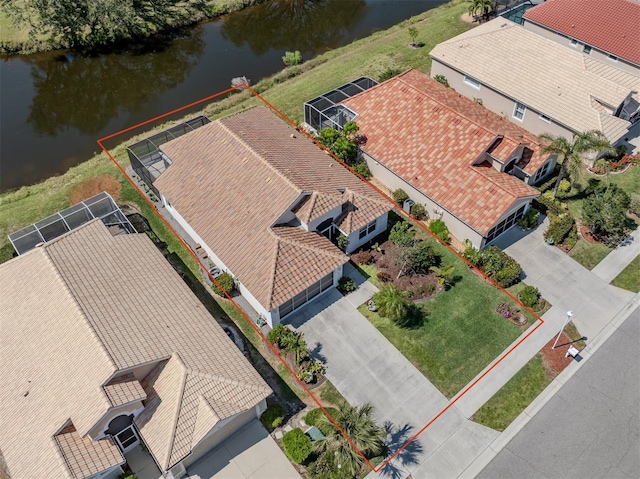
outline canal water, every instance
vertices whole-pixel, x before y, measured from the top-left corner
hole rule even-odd
[[[232,78],[245,75],[253,83],[282,69],[282,56],[285,51],[300,50],[307,60],[320,53],[341,46],[441,4],[447,0],[271,0],[167,37],[116,51],[88,54],[60,51],[0,58],[0,192],[35,183],[62,172],[94,155],[98,150],[96,139],[230,87]]]

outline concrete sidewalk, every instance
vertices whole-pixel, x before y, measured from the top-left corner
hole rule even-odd
[[[640,255],[640,228],[637,228],[629,237],[628,243],[619,246],[611,252],[599,263],[595,266],[591,272],[605,281],[609,283],[637,256]]]

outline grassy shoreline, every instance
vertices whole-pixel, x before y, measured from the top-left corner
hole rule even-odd
[[[40,35],[35,38],[30,37],[28,25],[15,25],[9,15],[4,10],[0,10],[0,55],[29,54],[67,48],[64,44],[54,38]],[[268,0],[207,0],[206,11],[192,9],[188,9],[188,16],[184,21],[174,22],[170,29],[174,30],[187,27],[204,21],[208,21],[223,15],[237,11],[252,5],[257,4]],[[136,39],[130,39],[131,43],[157,34],[165,33],[169,30],[159,31],[154,30]],[[92,47],[88,44],[87,49]]]

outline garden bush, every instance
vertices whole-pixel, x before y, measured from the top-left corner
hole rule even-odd
[[[326,436],[332,433],[332,429],[322,421],[319,419],[324,416],[324,412],[319,408],[315,408],[308,412],[304,417],[304,422],[310,426],[316,426]],[[327,407],[324,409],[334,418],[338,411],[335,408]]]
[[[387,284],[381,288],[378,292],[373,295],[373,300],[378,309],[378,314],[394,322],[398,322],[404,319],[408,314],[412,305],[410,301],[407,298],[407,293],[393,284]]]
[[[410,210],[410,214],[415,218],[418,220],[423,220],[427,218],[426,211],[424,205],[419,203],[416,203],[411,206]]]
[[[220,285],[219,287],[215,282],[212,282],[212,288],[215,293],[220,296],[225,296],[225,291],[228,295],[232,292],[235,287],[235,282],[233,277],[228,272],[224,272],[219,276],[216,279]]]
[[[564,196],[570,192],[571,188],[571,183],[570,181],[566,179],[562,179],[559,184],[558,191],[560,195]]]
[[[527,230],[537,226],[539,220],[540,212],[534,208],[530,208],[524,216],[517,221],[518,224],[522,229]]]
[[[366,162],[365,161],[361,161],[353,164],[352,167],[353,171],[359,175],[366,179],[370,179],[371,175],[369,168]]]
[[[411,224],[406,221],[402,221],[395,224],[391,229],[389,236],[389,240],[399,247],[403,248],[412,247],[415,243],[415,231],[411,229]]]
[[[429,228],[433,233],[433,234],[446,243],[450,243],[450,236],[448,228],[443,220],[437,219],[429,223]]]
[[[510,256],[495,246],[491,246],[481,252],[480,265],[485,274],[493,279],[502,287],[508,287],[518,282],[522,269],[520,265]]]
[[[630,200],[629,211],[633,214],[640,217],[640,194],[632,193],[630,196]]]
[[[337,246],[344,251],[348,248],[349,242],[349,240],[347,236],[341,233],[340,233],[337,239]]]
[[[407,193],[402,189],[397,189],[391,193],[395,202],[402,208],[404,204],[404,203],[409,197]]]
[[[549,244],[553,244],[557,245],[562,244],[565,238],[567,238],[575,226],[575,220],[570,213],[564,213],[557,216],[552,216],[550,220],[550,224],[544,235],[545,241]]]
[[[391,278],[390,274],[384,271],[379,271],[376,276],[378,280],[384,283],[390,282],[392,278]]]
[[[441,256],[437,254],[427,242],[423,241],[414,246],[408,253],[406,260],[407,260],[407,266],[414,274],[427,274],[430,270],[431,267],[440,265],[441,260]]]
[[[355,281],[351,278],[347,276],[343,276],[339,279],[338,284],[338,289],[343,292],[347,293],[348,292],[354,291],[356,289],[356,285]]]
[[[282,440],[285,451],[290,458],[297,464],[302,464],[312,452],[312,443],[310,438],[299,428],[296,428],[284,434]]]
[[[379,82],[383,82],[392,78],[402,73],[402,69],[396,68],[390,68],[392,67],[388,68],[379,76],[378,80]]]
[[[526,306],[530,308],[534,308],[538,303],[539,297],[539,293],[538,289],[532,286],[528,285],[519,293],[519,298],[522,303]]]
[[[281,349],[291,342],[295,333],[286,326],[280,323],[275,325],[267,335],[267,339],[271,344],[276,346]]]
[[[444,75],[439,74],[434,76],[434,80],[449,88],[450,88],[450,85],[447,79]]]
[[[303,62],[302,55],[300,51],[292,52],[288,50],[282,58],[284,64],[288,67],[301,64]]]
[[[359,265],[363,265],[370,264],[373,260],[373,254],[368,250],[362,250],[352,255],[351,258],[355,263]]]
[[[260,420],[264,427],[270,430],[272,430],[281,425],[286,415],[286,411],[283,405],[279,403],[275,403],[268,406],[266,410],[261,414]]]
[[[566,212],[566,206],[554,197],[552,191],[547,191],[538,197],[535,201],[540,207],[539,209],[544,213],[551,215],[558,215],[562,214]]]

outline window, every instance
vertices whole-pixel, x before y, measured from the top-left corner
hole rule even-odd
[[[541,114],[539,117],[540,120],[546,123],[551,123],[551,118],[545,115]]]
[[[547,172],[549,168],[549,162],[547,162],[537,171],[534,177],[533,181],[534,183],[545,176],[546,176]]]
[[[592,49],[591,46],[587,45],[584,45],[583,48],[583,53],[588,54],[590,54]]]
[[[526,106],[518,102],[516,102],[513,114],[513,117],[520,121],[523,121],[525,114],[526,110]]]
[[[376,224],[376,220],[374,220],[359,230],[359,239],[362,239],[370,234],[375,230]]]
[[[570,45],[573,47],[577,47],[578,43],[577,40],[573,39],[570,40]]]
[[[488,232],[485,244],[491,243],[490,242],[505,231],[512,227],[519,218],[521,218],[524,212],[526,205],[522,205],[516,212],[511,213],[508,217],[504,219]]]
[[[613,55],[609,54],[608,57],[609,60],[613,62],[617,62],[618,61],[618,57],[617,57]]]
[[[481,83],[471,77],[465,75],[464,78],[464,83],[478,90],[480,89],[481,85]]]

